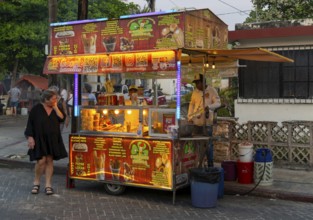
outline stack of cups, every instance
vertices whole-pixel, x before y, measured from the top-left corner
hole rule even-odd
[[[249,184],[253,183],[253,170],[254,166],[253,157],[253,144],[248,142],[243,142],[238,145],[239,153],[239,157],[237,163],[237,168],[238,182],[244,184]]]

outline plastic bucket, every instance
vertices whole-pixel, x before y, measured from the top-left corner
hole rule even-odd
[[[253,171],[254,166],[254,162],[243,162],[237,161],[237,169],[238,179],[238,183],[245,184],[249,184],[253,183],[253,176],[254,172]]]
[[[224,170],[224,180],[227,181],[234,181],[238,178],[237,177],[236,162],[234,161],[223,161],[221,164],[221,165]]]
[[[253,160],[253,144],[248,142],[243,142],[245,143],[241,143],[238,145],[239,151],[239,161],[242,162],[252,162]]]
[[[26,108],[21,108],[21,115],[27,115],[28,113],[28,109]]]
[[[217,168],[211,168],[207,170],[200,168],[192,168],[191,170],[190,168],[191,178],[191,200],[192,204],[194,207],[203,208],[208,208],[215,207],[217,203],[219,187],[219,184],[221,175],[221,171]]]
[[[255,159],[254,161],[257,162],[272,162],[272,156],[271,151],[270,149],[262,148],[261,148],[256,150]]]

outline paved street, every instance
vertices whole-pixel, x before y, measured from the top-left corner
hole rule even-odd
[[[135,219],[163,219],[233,219],[255,219],[259,220],[264,219],[292,219],[313,219],[312,215],[313,203],[308,203],[269,199],[250,196],[224,196],[224,198],[218,200],[218,204],[216,208],[204,209],[195,208],[191,206],[190,192],[187,190],[179,191],[177,196],[176,205],[172,205],[172,196],[171,192],[133,188],[127,188],[126,193],[120,196],[111,196],[105,193],[102,184],[96,182],[84,181],[77,181],[75,189],[67,189],[64,175],[56,175],[53,182],[56,193],[52,196],[46,196],[42,189],[39,195],[33,195],[30,193],[32,184],[33,173],[31,169],[20,169],[4,168],[1,165],[0,172],[0,215],[2,220],[13,219],[30,219],[34,220],[45,219]]]
[[[218,201],[216,208],[204,209],[194,208],[191,204],[191,194],[188,188],[177,192],[176,205],[172,205],[172,192],[127,187],[126,193],[120,196],[111,196],[106,194],[101,183],[86,181],[76,181],[76,189],[66,189],[65,167],[69,160],[65,159],[55,162],[58,169],[54,178],[54,187],[56,194],[48,197],[44,193],[43,186],[39,195],[31,195],[31,191],[33,176],[33,164],[29,163],[26,156],[27,144],[23,132],[27,118],[20,116],[16,118],[0,118],[0,158],[9,158],[10,164],[5,160],[0,160],[0,220],[15,219],[104,219],[146,219],[241,219],[253,219],[257,220],[268,219],[313,219],[313,203],[299,202],[257,197],[251,195],[247,196],[234,196],[226,195]],[[294,199],[302,197],[307,194],[312,195],[312,177],[311,172],[296,171],[299,175],[291,174],[285,170],[278,170],[275,174],[275,182],[271,188],[259,187],[258,194],[271,194],[275,195],[278,191],[295,193],[289,198]],[[225,182],[225,187],[234,191],[241,189],[246,190],[252,186]],[[68,142],[67,137],[69,133],[69,127],[63,133],[64,142]],[[24,162],[15,166],[20,160]]]

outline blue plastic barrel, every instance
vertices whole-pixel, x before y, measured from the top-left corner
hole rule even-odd
[[[217,168],[219,169],[221,174],[219,183],[218,188],[218,198],[223,198],[224,194],[224,169],[222,168]]]
[[[255,155],[255,162],[272,162],[272,157],[271,150],[266,148],[259,148],[261,149],[257,149]]]
[[[207,170],[200,168],[193,168],[190,170],[191,174],[191,200],[192,204],[194,207],[203,208],[210,208],[215,207],[217,203],[221,173],[219,169],[217,168],[212,168],[208,170]]]

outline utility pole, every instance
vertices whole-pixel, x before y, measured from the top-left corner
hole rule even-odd
[[[56,16],[57,18],[57,0],[49,0],[48,4],[49,16],[49,24],[53,23],[57,21]],[[49,81],[49,86],[52,85],[57,85],[57,75],[55,74],[51,74],[48,79]],[[49,54],[50,54],[51,48],[50,49],[51,43],[50,44],[51,29],[49,25],[48,47]]]

